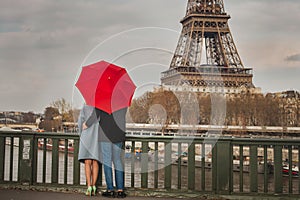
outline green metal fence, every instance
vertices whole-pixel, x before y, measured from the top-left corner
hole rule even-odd
[[[130,188],[142,188],[156,190],[178,191],[225,194],[277,194],[300,195],[299,158],[300,140],[288,139],[212,138],[172,137],[164,137],[127,137],[126,146],[131,148],[125,149],[125,187]],[[24,132],[0,132],[0,184],[49,185],[57,187],[76,186],[85,185],[85,181],[83,165],[78,162],[78,155],[79,139],[78,135],[72,134],[40,133]],[[99,186],[105,186],[101,167],[98,183]],[[143,153],[138,154],[138,150]]]

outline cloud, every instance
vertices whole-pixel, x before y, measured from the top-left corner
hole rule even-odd
[[[287,56],[285,59],[285,61],[290,62],[300,62],[300,54],[295,54],[293,55]]]
[[[185,16],[187,0],[114,0],[92,0],[88,1],[80,0],[49,1],[45,0],[0,0],[0,78],[1,82],[0,87],[1,101],[0,110],[36,110],[43,111],[43,106],[59,98],[70,100],[76,74],[83,60],[90,50],[111,36],[130,29],[145,27],[158,27],[169,28],[180,32],[182,27],[179,21]],[[299,71],[296,70],[300,55],[295,53],[299,51],[300,41],[298,37],[300,30],[299,22],[300,16],[300,1],[288,0],[270,0],[266,1],[256,0],[247,1],[233,0],[225,2],[226,12],[233,17],[229,22],[233,37],[245,66],[253,67],[254,71],[274,69],[279,69],[288,65],[293,72],[293,82],[276,83],[268,85],[269,77],[257,76],[257,81],[266,81],[265,87],[288,87],[298,81]],[[138,35],[135,39],[139,41],[143,39],[149,42],[148,46],[163,45],[172,52],[166,55],[153,55],[152,57],[164,59],[165,67],[169,67],[171,54],[175,51],[179,36],[158,37],[154,40],[153,32],[149,32]],[[115,45],[110,45],[108,49],[99,55],[103,57],[107,54],[116,54],[125,48],[129,48],[134,43],[128,38],[121,38],[121,40],[114,40]],[[134,60],[135,67],[142,61],[154,62],[146,51],[144,57],[136,53],[134,58],[129,56],[121,58],[124,63]],[[142,70],[138,71],[141,78],[146,77],[154,81],[159,79],[160,73],[164,68],[158,66],[153,70],[146,73]],[[290,77],[287,70],[279,71],[280,77]]]

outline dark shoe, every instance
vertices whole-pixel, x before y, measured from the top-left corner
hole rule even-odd
[[[115,196],[115,192],[113,191],[109,191],[105,190],[107,191],[102,192],[102,196],[110,198],[114,198]]]
[[[126,196],[125,192],[123,191],[118,191],[116,197],[119,198],[125,198]]]

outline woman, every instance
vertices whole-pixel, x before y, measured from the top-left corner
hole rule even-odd
[[[95,107],[95,111],[87,121],[85,126],[90,127],[96,119],[101,119],[99,122],[100,127],[99,132],[99,139],[101,144],[102,156],[102,163],[104,167],[104,171],[107,189],[101,195],[105,197],[110,197],[125,198],[126,196],[124,189],[124,167],[122,159],[124,151],[123,150],[123,146],[125,142],[125,134],[126,116],[127,108],[120,109],[110,114],[96,108]],[[114,165],[116,192],[114,189],[113,180],[112,164]]]
[[[78,159],[81,162],[85,164],[85,172],[87,184],[88,187],[85,194],[89,196],[96,195],[96,182],[98,177],[98,173],[99,167],[98,162],[100,162],[100,144],[98,140],[99,130],[99,123],[98,119],[95,119],[94,122],[89,122],[91,123],[88,128],[85,124],[86,120],[91,116],[94,110],[94,107],[84,105],[82,109],[78,120],[78,124],[80,136],[79,152]]]

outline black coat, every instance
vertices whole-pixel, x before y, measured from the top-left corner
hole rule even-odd
[[[99,140],[102,142],[110,142],[114,143],[123,142],[125,141],[126,125],[126,116],[127,108],[124,108],[116,111],[111,114],[109,114],[103,111],[96,108],[95,109],[93,113],[90,118],[86,121],[86,124],[89,128],[96,118],[100,119],[99,120],[100,129],[99,133],[100,135]]]

